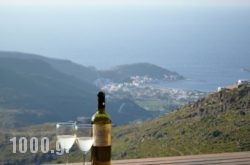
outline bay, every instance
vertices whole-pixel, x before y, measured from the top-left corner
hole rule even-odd
[[[250,5],[239,5],[233,6],[224,4],[209,6],[204,5],[198,6],[137,6],[115,6],[110,5],[89,7],[84,5],[76,7],[68,6],[61,7],[57,6],[53,6],[49,7],[36,5],[32,7],[14,5],[0,6],[0,18],[1,22],[0,35],[0,50],[22,52],[39,54],[44,56],[64,59],[68,59],[85,66],[93,66],[99,69],[105,69],[113,67],[117,65],[141,62],[148,62],[182,74],[186,79],[181,81],[164,83],[166,87],[184,88],[205,91],[212,91],[216,90],[218,86],[226,86],[234,83],[239,79],[250,79],[249,73],[242,70],[244,68],[250,68],[250,29]]]

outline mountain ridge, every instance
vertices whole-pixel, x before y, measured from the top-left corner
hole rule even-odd
[[[150,78],[154,80],[154,81],[159,80],[173,81],[178,80],[184,79],[184,77],[175,72],[170,71],[166,69],[160,67],[156,65],[148,63],[137,63],[135,64],[126,64],[117,66],[107,70],[101,70],[100,73],[101,76],[112,80],[116,82],[123,82],[130,81],[131,77],[135,76],[143,77],[145,76]],[[145,70],[147,70],[147,73],[145,73]]]
[[[73,120],[80,115],[91,116],[94,112],[96,108],[96,94],[103,86],[96,86],[95,82],[100,78],[108,80],[111,77],[106,77],[101,74],[103,72],[91,67],[86,67],[72,62],[68,60],[49,58],[38,55],[15,52],[6,52],[0,51],[0,72],[2,76],[0,80],[0,113],[4,122],[0,123],[3,127],[7,126],[11,127],[22,126],[33,123],[34,124],[56,120],[60,121],[67,120]],[[135,121],[136,120],[144,120],[152,117],[152,113],[146,110],[137,104],[135,104],[133,100],[125,98],[112,98],[108,104],[109,112],[114,118],[114,123],[118,124],[122,124]],[[151,64],[132,64],[130,65],[126,65],[125,70],[129,71],[129,74],[119,74],[119,78],[124,80],[137,75],[137,71],[133,67],[139,66],[144,73],[157,71],[161,68]],[[166,69],[161,69],[161,72],[166,74],[179,76],[177,73],[171,72]],[[122,104],[123,106],[123,115],[118,111]],[[118,70],[108,72],[111,75],[115,75]],[[14,115],[18,110],[25,115]],[[131,118],[130,113],[135,113]],[[26,114],[30,119],[25,119]],[[116,77],[112,81],[117,82]],[[12,121],[15,123],[7,123]]]
[[[177,80],[184,79],[184,77],[175,72],[169,70],[150,63],[140,63],[128,64],[118,65],[112,68],[103,70],[97,69],[95,67],[91,66],[87,67],[83,65],[76,63],[66,59],[60,59],[48,57],[45,57],[40,55],[28,53],[16,52],[4,51],[0,51],[0,57],[18,58],[23,59],[35,59],[42,60],[50,64],[58,70],[64,73],[75,76],[75,77],[88,82],[92,82],[99,78],[105,78],[110,79],[110,78],[115,81],[127,80],[130,76],[139,75],[146,75],[153,78],[157,78],[159,79],[161,78],[167,80]],[[150,70],[150,73],[145,72]],[[168,77],[170,78],[165,78]]]

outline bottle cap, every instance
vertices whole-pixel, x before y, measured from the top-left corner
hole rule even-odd
[[[101,108],[105,108],[105,93],[102,91],[101,91],[97,94],[98,98],[98,107]]]

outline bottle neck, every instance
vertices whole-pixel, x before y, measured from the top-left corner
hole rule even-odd
[[[105,111],[105,103],[100,103],[102,104],[98,103],[98,111],[102,111],[100,112]]]
[[[98,111],[105,111],[105,96],[104,91],[103,93],[102,91],[98,93]]]

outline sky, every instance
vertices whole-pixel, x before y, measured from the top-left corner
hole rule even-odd
[[[0,50],[33,53],[45,56],[72,60],[83,65],[89,65],[101,68],[105,68],[119,64],[138,62],[150,62],[164,66],[178,63],[191,65],[200,62],[200,60],[217,58],[218,54],[226,54],[232,58],[236,58],[236,54],[244,56],[249,55],[250,31],[249,33],[250,25],[249,21],[250,11],[250,0],[135,0],[43,0],[0,0]],[[191,56],[196,58],[187,58]]]
[[[131,6],[160,6],[164,5],[171,6],[219,6],[217,5],[227,6],[234,5],[232,6],[239,5],[249,5],[249,1],[247,0],[173,0],[135,0],[137,1],[131,0],[73,0],[75,1],[69,0],[1,0],[0,3],[2,5],[16,5],[21,6],[19,5],[26,6],[57,6],[55,7],[61,6],[59,7],[65,6],[69,7],[69,6],[90,5],[99,6],[97,5],[106,6],[118,6],[122,5],[122,6],[126,5]]]

